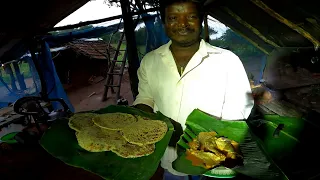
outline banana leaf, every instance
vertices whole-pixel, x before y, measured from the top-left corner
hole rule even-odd
[[[191,161],[187,160],[186,157],[185,152],[189,147],[187,143],[197,136],[200,132],[204,132],[215,131],[219,136],[223,136],[235,141],[239,143],[240,149],[244,157],[243,166],[237,166],[232,169],[236,174],[245,176],[257,179],[288,179],[285,175],[277,166],[273,164],[272,159],[265,154],[265,153],[260,147],[255,140],[255,136],[252,133],[247,124],[246,121],[227,121],[219,120],[197,109],[189,115],[186,121],[186,128],[183,134],[177,144],[178,157],[172,164],[174,169],[180,172],[188,174],[195,175],[210,174],[207,169],[197,166],[193,166]]]
[[[93,112],[98,114],[119,112],[139,115],[153,119],[160,120],[166,122],[168,126],[168,131],[164,138],[156,144],[155,152],[148,156],[131,159],[122,158],[111,152],[110,151],[97,153],[89,152],[81,148],[78,144],[75,135],[75,131],[74,131],[68,127],[68,119],[63,119],[57,120],[44,134],[40,141],[40,143],[45,150],[53,156],[61,160],[65,163],[71,166],[82,168],[98,175],[105,179],[132,180],[145,180],[150,179],[156,171],[166,148],[170,140],[173,131],[173,127],[169,119],[160,113],[154,114],[147,113],[130,107],[120,106],[112,106]]]
[[[272,159],[285,173],[290,179],[310,179],[320,176],[319,171],[320,167],[319,163],[309,163],[312,162],[319,162],[320,158],[317,154],[316,144],[318,135],[320,128],[316,125],[306,119],[290,117],[285,117],[277,115],[266,115],[262,118],[264,119],[248,121],[248,124],[250,128],[256,136],[259,143],[266,152]]]

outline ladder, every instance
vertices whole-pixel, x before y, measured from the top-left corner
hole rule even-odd
[[[125,68],[127,56],[127,49],[121,49],[121,47],[122,43],[126,41],[125,39],[125,35],[124,31],[122,32],[121,32],[119,41],[118,42],[116,50],[110,64],[107,75],[106,82],[104,86],[104,90],[102,98],[102,101],[106,101],[107,99],[108,91],[110,87],[113,94],[114,92],[114,88],[117,88],[116,95],[117,100],[121,99],[120,98],[120,91],[123,74]],[[120,70],[116,71],[114,69],[117,63],[121,63]],[[119,76],[119,80],[117,84],[114,84],[114,76]],[[123,56],[121,60],[118,60],[118,59],[120,52],[123,52]]]

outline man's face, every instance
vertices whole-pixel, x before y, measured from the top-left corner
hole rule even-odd
[[[179,3],[175,3],[169,6],[165,9],[165,29],[168,36],[173,42],[180,46],[186,47],[190,46],[199,41],[201,28],[199,15],[198,14],[198,9],[197,11],[196,5],[191,2],[183,2]]]

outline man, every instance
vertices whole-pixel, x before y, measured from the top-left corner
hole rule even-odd
[[[239,58],[233,52],[212,46],[200,38],[203,15],[200,10],[201,6],[197,3],[186,0],[173,0],[167,1],[161,0],[161,13],[167,35],[171,39],[170,42],[151,52],[145,55],[138,70],[139,86],[139,94],[133,104],[138,108],[146,111],[153,112],[159,111],[168,117],[181,124],[183,129],[185,128],[185,123],[188,116],[194,109],[199,109],[207,113],[225,120],[239,120],[246,119],[249,115],[253,106],[253,101],[251,93],[250,84],[244,68]],[[172,163],[177,157],[176,150],[172,147],[168,147],[161,161],[161,165],[166,171],[165,175],[170,174],[177,176],[187,176],[172,169]]]

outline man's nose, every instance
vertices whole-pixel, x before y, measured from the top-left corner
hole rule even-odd
[[[180,27],[184,27],[188,26],[188,22],[186,17],[180,17],[178,21],[178,26]]]

